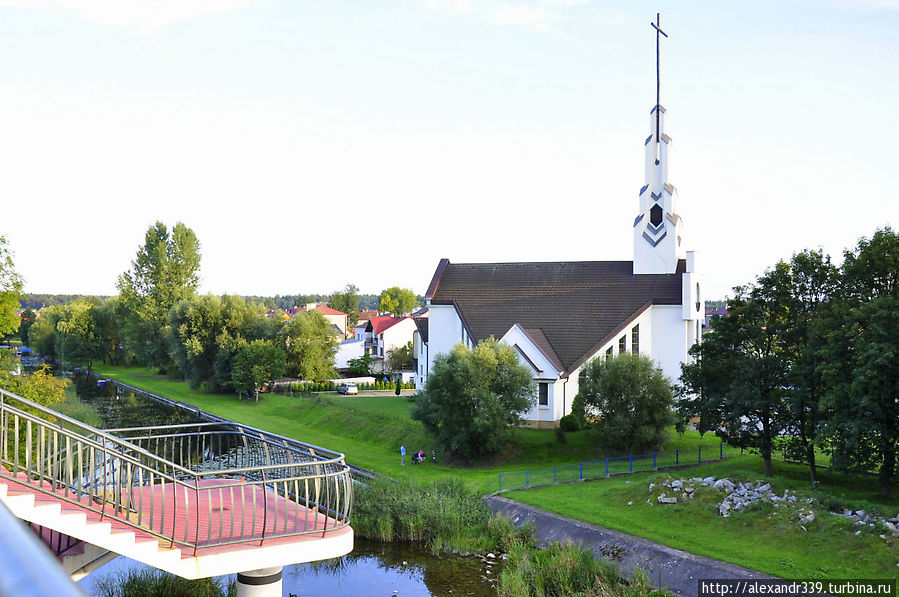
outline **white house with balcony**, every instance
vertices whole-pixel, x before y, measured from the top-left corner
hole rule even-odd
[[[492,336],[516,349],[523,364],[531,370],[536,388],[535,406],[524,418],[534,427],[554,427],[571,409],[571,403],[578,391],[579,373],[591,359],[623,353],[646,354],[672,381],[680,375],[680,364],[689,360],[688,349],[700,339],[704,310],[695,253],[683,250],[683,223],[676,211],[677,190],[667,182],[670,137],[664,133],[666,113],[659,105],[651,111],[651,134],[645,141],[645,185],[639,190],[638,213],[633,223],[634,261],[588,261],[455,264],[444,258],[439,263],[426,293],[430,309],[424,334],[419,330],[417,346],[419,388],[423,386],[436,358],[460,342],[471,345]]]
[[[357,340],[360,336],[364,342],[364,353],[373,356],[372,370],[376,372],[385,372],[384,360],[390,351],[404,346],[413,340],[413,335],[416,330],[416,326],[412,317],[375,316],[370,319],[360,334],[357,327]]]

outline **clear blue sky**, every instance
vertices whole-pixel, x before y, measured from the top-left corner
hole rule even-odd
[[[567,0],[419,0],[334,2],[214,0],[0,0],[0,234],[7,235],[28,292],[115,294],[116,276],[128,268],[149,224],[183,222],[195,230],[202,244],[202,292],[270,295],[332,291],[351,281],[366,293],[397,285],[423,293],[441,256],[455,262],[632,259],[631,228],[643,179],[643,147],[655,94],[655,39],[649,23],[662,10],[662,103],[668,109],[672,151],[670,182],[677,186],[687,248],[698,250],[708,298],[718,298],[800,249],[821,247],[836,257],[880,226],[899,226],[897,146],[899,135],[899,0],[647,3]]]

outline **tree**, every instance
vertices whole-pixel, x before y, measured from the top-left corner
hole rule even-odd
[[[86,365],[88,370],[92,369],[93,361],[102,359],[106,353],[106,345],[95,315],[97,305],[84,300],[80,300],[68,304],[63,309],[63,317],[57,324],[58,339],[57,352],[61,359],[75,365]]]
[[[328,301],[328,306],[337,310],[348,314],[349,326],[354,327],[358,321],[359,307],[360,297],[358,293],[358,289],[355,285],[348,283],[343,292],[335,291],[330,297]]]
[[[254,340],[239,350],[235,356],[232,373],[232,381],[235,389],[239,392],[255,391],[255,398],[258,403],[259,388],[265,384],[283,376],[286,366],[285,354],[283,350],[269,342],[261,340]]]
[[[15,270],[11,252],[7,247],[7,241],[4,236],[0,236],[0,337],[16,332],[19,327],[19,317],[17,313],[20,305],[23,283],[22,279]]]
[[[369,354],[363,354],[361,357],[347,360],[348,369],[348,373],[353,376],[372,376],[373,374],[371,369],[373,362],[373,357]]]
[[[829,390],[825,406],[833,412],[827,430],[833,446],[833,463],[836,468],[865,470],[876,466],[881,482],[881,493],[888,496],[896,479],[899,448],[899,314],[899,235],[888,227],[875,232],[871,239],[861,238],[855,250],[846,250],[841,271],[841,292],[828,314],[829,337],[827,344],[820,352],[824,374]]]
[[[26,308],[21,314],[18,334],[21,341],[25,346],[30,346],[29,337],[29,331],[36,318],[36,313],[30,308]]]
[[[690,351],[695,361],[682,365],[680,413],[684,416],[700,416],[700,430],[716,429],[729,443],[761,453],[765,466],[765,476],[772,476],[771,462],[774,440],[788,425],[788,413],[785,403],[788,394],[789,350],[786,333],[790,312],[788,263],[780,262],[773,269],[768,271],[752,286],[735,288],[735,298],[729,301],[727,314],[720,319],[713,331],[705,335],[701,344],[694,345]]]
[[[435,437],[449,451],[467,459],[474,459],[498,453],[509,439],[511,429],[521,424],[523,415],[532,407],[535,401],[531,372],[519,362],[517,354],[513,348],[491,338],[481,342],[473,349],[459,343],[450,353],[437,356],[423,392],[417,397],[411,413],[413,418],[421,421],[426,431]]]
[[[57,351],[59,334],[57,328],[58,323],[65,317],[64,307],[62,304],[43,308],[38,315],[29,331],[30,346],[39,354],[48,358],[55,358],[58,356]]]
[[[623,353],[613,358],[600,358],[592,360],[586,367],[586,375],[581,383],[578,396],[584,407],[597,415],[599,419],[597,428],[599,447],[608,451],[634,454],[661,449],[669,440],[669,427],[675,422],[673,413],[674,395],[671,383],[648,357]]]
[[[271,340],[274,336],[272,327],[266,320],[263,307],[235,296],[196,295],[178,302],[169,312],[166,329],[169,355],[193,388],[208,382],[212,390],[221,390],[224,384],[231,385],[231,371],[232,359],[241,348],[252,340],[263,339]]]
[[[172,229],[171,234],[161,221],[148,228],[143,246],[139,248],[130,270],[120,275],[117,284],[120,294],[119,302],[122,340],[127,351],[139,361],[147,365],[165,367],[170,361],[164,340],[166,319],[172,306],[195,293],[199,282],[200,246],[195,234],[191,229],[179,222]]]
[[[317,381],[322,381],[334,376],[334,362],[338,341],[333,332],[330,324],[321,313],[315,310],[301,311],[290,320],[284,323],[278,335],[279,340],[287,358],[287,373],[292,376]]]
[[[417,296],[410,290],[397,287],[392,287],[382,291],[380,296],[379,305],[379,311],[383,313],[392,313],[398,316],[407,314],[413,310],[417,304]]]
[[[783,438],[783,447],[791,457],[808,463],[812,486],[818,485],[815,448],[821,444],[827,413],[823,406],[825,390],[819,353],[825,344],[826,333],[822,325],[822,315],[832,299],[837,289],[837,269],[830,263],[830,258],[819,251],[803,251],[793,256],[790,263],[789,319],[784,331],[788,362],[787,390],[785,405],[787,417],[787,432]]]
[[[389,370],[394,372],[399,371],[412,369],[413,359],[413,344],[410,340],[406,345],[388,350],[386,357],[386,364]]]

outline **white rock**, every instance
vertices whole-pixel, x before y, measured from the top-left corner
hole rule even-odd
[[[705,485],[711,485],[715,482],[716,478],[714,476],[710,476],[703,479],[702,478],[702,483]]]
[[[631,501],[630,501],[626,504],[629,506],[630,506],[634,503]]]
[[[683,481],[679,480],[676,480],[672,482],[670,486],[673,488],[681,488],[683,485]]]
[[[801,518],[800,521],[801,524],[809,524],[815,520],[815,516],[814,512],[812,512],[808,514],[808,515]]]
[[[487,558],[495,559],[497,557],[491,552],[486,555]]]
[[[854,513],[859,517],[864,517],[865,515],[865,511],[862,510],[858,510]]]

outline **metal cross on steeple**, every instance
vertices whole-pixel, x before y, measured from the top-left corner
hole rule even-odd
[[[660,35],[663,36],[668,37],[666,33],[660,29],[660,16],[657,12],[657,22],[650,25],[656,30],[656,39],[657,85],[656,121],[656,144],[658,145],[659,141],[660,107]]]

